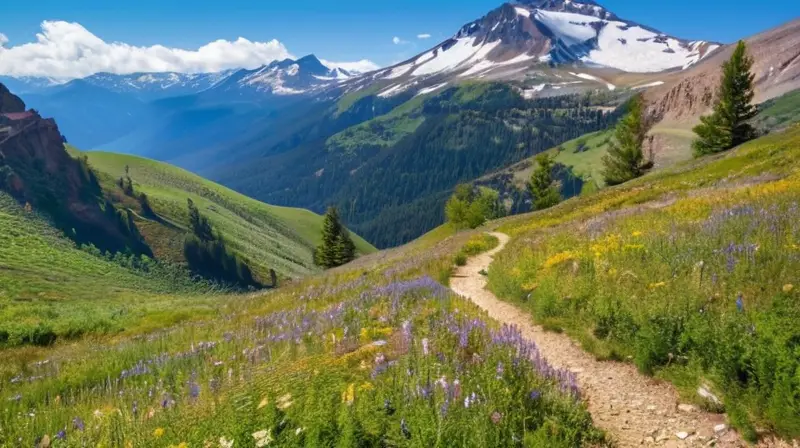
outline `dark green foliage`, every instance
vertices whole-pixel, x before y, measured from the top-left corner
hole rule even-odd
[[[341,223],[338,211],[335,207],[330,207],[326,213],[323,224],[322,235],[322,243],[317,248],[314,255],[316,264],[327,269],[343,265],[355,259],[355,246],[351,239],[348,231]]]
[[[607,185],[617,185],[641,176],[653,165],[651,160],[646,160],[644,154],[643,147],[649,127],[644,111],[642,95],[638,95],[630,101],[628,112],[616,126],[614,140],[610,141],[608,153],[603,159],[604,169],[603,175]]]
[[[538,165],[532,174],[528,187],[530,193],[533,198],[535,210],[541,210],[552,207],[561,201],[561,196],[558,188],[553,179],[552,173],[554,166],[554,160],[549,154],[540,154],[536,159]]]
[[[502,209],[497,192],[485,187],[475,189],[472,185],[466,184],[460,184],[456,188],[453,194],[445,206],[445,212],[448,222],[458,229],[473,229],[478,227],[483,224],[488,220],[495,219],[502,215]]]
[[[191,199],[187,199],[189,216],[189,226],[192,233],[186,236],[184,243],[184,256],[191,270],[197,274],[207,278],[245,287],[257,287],[261,286],[254,278],[249,266],[234,253],[227,248],[222,237],[214,232],[210,223],[199,211]]]
[[[217,177],[231,187],[269,203],[305,207],[321,213],[328,204],[335,203],[352,229],[380,248],[404,243],[445,222],[444,205],[455,186],[519,161],[586,133],[605,128],[616,120],[616,114],[605,114],[595,109],[596,99],[590,96],[568,96],[525,100],[510,86],[499,84],[480,84],[453,88],[423,100],[407,113],[412,117],[422,116],[425,120],[412,134],[387,147],[381,147],[367,139],[344,152],[326,145],[329,134],[322,132],[318,121],[307,124],[308,129],[279,144],[259,151],[263,156],[237,168],[228,167]],[[375,102],[374,97],[366,97],[355,104]]]
[[[698,137],[693,143],[693,148],[697,156],[721,152],[732,148],[756,137],[755,131],[748,121],[756,116],[758,112],[756,107],[752,103],[754,97],[753,84],[755,75],[751,73],[753,59],[747,55],[746,43],[740,41],[729,60],[723,64],[723,74],[712,116],[702,117],[701,122],[694,130]]]

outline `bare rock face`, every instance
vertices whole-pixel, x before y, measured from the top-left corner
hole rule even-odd
[[[12,94],[4,85],[0,84],[0,113],[19,113],[25,111],[25,105],[23,101],[18,97]]]
[[[646,95],[649,104],[648,112],[657,121],[666,121],[690,124],[698,123],[700,116],[709,112],[715,98],[722,72],[721,66],[732,54],[735,45],[728,45],[712,56],[686,71],[673,76],[670,82],[649,91]],[[747,39],[748,53],[754,60],[753,72],[755,76],[755,101],[759,103],[782,95],[800,87],[800,18],[782,26]]]

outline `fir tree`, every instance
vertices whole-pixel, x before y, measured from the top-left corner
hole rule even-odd
[[[355,258],[355,246],[346,228],[342,226],[338,212],[335,207],[329,207],[324,218],[322,233],[322,243],[317,248],[314,255],[315,263],[319,266],[326,268],[331,268],[339,266],[351,261]]]
[[[644,142],[649,128],[644,113],[643,100],[640,95],[633,98],[629,104],[629,111],[620,121],[616,127],[614,135],[616,141],[610,141],[608,153],[603,159],[604,169],[603,175],[605,182],[609,185],[617,185],[638,177],[644,174],[646,170],[652,167],[652,161],[645,160],[643,149]]]
[[[745,42],[740,41],[729,60],[724,63],[721,83],[712,115],[701,118],[701,124],[693,128],[697,138],[693,143],[693,148],[696,156],[700,156],[725,151],[741,144],[755,137],[755,131],[748,121],[757,115],[757,109],[752,103],[754,96],[753,85],[754,75],[750,72],[754,61],[748,56]]]
[[[542,210],[553,206],[557,204],[561,201],[560,193],[552,178],[554,159],[547,154],[540,154],[536,159],[538,165],[532,174],[528,186],[529,191],[533,198],[535,210]]]
[[[201,215],[191,199],[187,199],[188,206],[189,220],[190,227],[194,235],[202,241],[212,241],[215,239],[211,225],[205,217]]]

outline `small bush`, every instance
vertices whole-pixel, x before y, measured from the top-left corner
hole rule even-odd
[[[456,254],[454,258],[454,262],[456,266],[465,266],[467,263],[467,259],[468,259],[467,255],[461,252],[460,252]]]

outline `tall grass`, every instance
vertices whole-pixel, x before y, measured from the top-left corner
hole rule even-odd
[[[798,157],[798,130],[785,135],[768,137],[739,149],[735,154],[712,161],[693,172],[656,176],[630,188],[617,189],[597,196],[625,198],[614,211],[598,209],[584,219],[568,220],[569,213],[588,213],[578,201],[567,215],[563,209],[505,225],[516,237],[489,270],[490,288],[499,295],[519,303],[550,328],[563,328],[601,358],[630,359],[641,371],[674,380],[688,397],[709,408],[718,409],[719,404],[702,400],[694,391],[703,386],[719,396],[733,423],[751,440],[763,429],[791,438],[800,437],[800,328],[800,302],[796,299],[800,268],[800,177],[788,162]],[[683,180],[703,179],[704,183],[715,177],[726,182],[677,198],[659,198],[651,193]],[[729,187],[735,177],[757,176],[752,184],[744,181]],[[555,222],[561,218],[560,225],[537,226],[532,223]],[[646,205],[625,208],[624,203]]]

